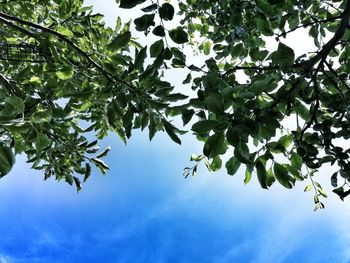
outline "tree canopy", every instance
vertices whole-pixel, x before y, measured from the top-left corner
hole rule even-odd
[[[119,17],[114,28],[106,27],[102,15],[93,13],[91,7],[84,7],[82,0],[36,0],[30,1],[2,0],[0,4],[1,33],[0,38],[0,176],[7,175],[15,162],[15,155],[25,154],[34,169],[43,170],[46,178],[53,177],[81,187],[81,180],[86,181],[91,173],[91,163],[105,173],[109,167],[101,160],[110,149],[99,150],[98,141],[114,131],[126,144],[134,129],[148,130],[150,140],[160,131],[165,131],[174,142],[181,144],[180,135],[190,130],[203,145],[203,153],[191,156],[194,166],[184,168],[184,176],[195,175],[199,164],[203,162],[210,171],[217,171],[223,166],[229,175],[234,175],[240,167],[245,167],[245,184],[255,175],[262,188],[268,189],[276,181],[290,190],[297,181],[308,179],[311,183],[305,190],[314,190],[315,209],[324,208],[320,198],[327,195],[315,178],[316,171],[330,163],[334,172],[329,178],[335,192],[342,200],[349,194],[350,170],[349,149],[344,142],[350,137],[349,110],[350,88],[349,83],[350,57],[350,0],[223,0],[219,1],[199,0],[166,1],[160,0],[116,0],[118,8],[142,10],[143,15],[123,24]],[[191,89],[195,95],[190,97],[174,91],[174,85],[163,76],[165,71],[175,71],[179,68],[186,69],[189,75],[183,80],[182,90]],[[295,47],[286,43],[286,38],[297,31],[304,31],[306,37],[295,41],[313,41],[314,49],[297,57]],[[186,47],[190,47],[195,54],[206,58],[203,64],[193,64],[187,58]],[[152,44],[148,46],[140,45],[134,35],[135,30],[145,34]],[[173,119],[182,117],[184,127],[175,127]],[[89,142],[90,134],[94,134],[97,140]],[[277,48],[270,48],[271,40]]]

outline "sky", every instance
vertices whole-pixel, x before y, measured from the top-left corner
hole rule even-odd
[[[106,176],[95,173],[88,181],[80,193],[65,183],[59,183],[53,180],[43,181],[43,175],[30,169],[21,155],[10,174],[0,180],[0,263],[47,262],[193,262],[245,263],[331,262],[350,263],[350,232],[349,228],[350,210],[349,200],[342,202],[329,191],[329,198],[325,200],[326,210],[314,213],[312,194],[303,192],[306,183],[301,183],[291,190],[287,190],[276,184],[268,191],[261,189],[255,177],[248,186],[243,183],[244,176],[241,170],[233,177],[227,175],[224,169],[216,173],[208,173],[202,166],[195,178],[183,179],[182,168],[188,166],[191,153],[200,153],[202,147],[190,134],[183,137],[183,146],[176,145],[165,134],[157,134],[153,141],[149,142],[147,133],[134,132],[126,147],[113,133],[103,142],[101,147],[111,145],[112,150],[105,160],[110,166],[110,170]],[[106,21],[112,25],[120,12],[113,0],[88,0],[86,4],[94,4],[95,10],[106,15]],[[323,170],[318,177],[328,185],[329,171]],[[136,15],[123,11],[124,16]]]

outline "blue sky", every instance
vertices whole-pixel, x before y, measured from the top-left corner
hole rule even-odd
[[[303,193],[304,182],[289,192],[276,184],[268,191],[261,190],[255,177],[249,185],[244,186],[242,171],[233,177],[226,175],[224,170],[218,173],[208,173],[201,167],[198,177],[186,179],[182,178],[182,168],[189,164],[188,160],[191,153],[201,151],[201,145],[196,143],[190,135],[183,138],[183,146],[175,145],[165,134],[158,134],[152,142],[148,142],[148,135],[136,131],[126,147],[114,134],[103,142],[103,146],[112,145],[112,150],[106,160],[112,170],[104,177],[97,173],[91,177],[79,194],[71,186],[51,180],[44,183],[42,173],[32,171],[22,158],[18,157],[17,164],[11,173],[0,180],[0,263],[35,262],[215,262],[223,263],[236,262],[271,262],[275,263],[300,262],[350,262],[350,231],[348,227],[350,216],[349,200],[343,203],[330,193],[324,211],[313,213],[312,193]],[[107,20],[110,24],[119,12],[113,0],[104,1],[91,0],[87,3],[96,5],[96,9],[108,16]],[[328,171],[323,171],[320,175],[328,185]]]

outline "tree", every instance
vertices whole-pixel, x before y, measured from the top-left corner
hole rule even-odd
[[[324,208],[320,198],[327,195],[314,178],[314,173],[327,163],[335,166],[331,181],[335,193],[342,199],[349,195],[350,164],[349,159],[350,149],[342,142],[350,137],[350,127],[348,118],[350,91],[349,83],[350,61],[349,36],[350,0],[280,0],[230,1],[188,0],[184,1],[126,0],[116,1],[120,8],[142,9],[143,15],[124,25],[118,20],[115,29],[105,27],[100,14],[93,14],[90,7],[83,7],[81,0],[47,0],[25,1],[7,0],[0,3],[1,41],[6,46],[30,45],[40,58],[19,61],[3,60],[0,79],[2,88],[0,94],[2,101],[0,114],[1,154],[0,172],[2,176],[9,172],[14,163],[14,154],[25,153],[35,169],[45,170],[45,179],[54,176],[80,188],[79,174],[84,175],[84,181],[90,176],[92,163],[105,173],[108,167],[100,158],[106,155],[110,148],[98,153],[97,141],[88,142],[86,134],[93,131],[100,140],[110,131],[116,132],[125,143],[134,128],[148,129],[151,140],[158,131],[164,130],[175,143],[181,143],[179,135],[185,132],[172,125],[173,117],[181,117],[184,125],[193,123],[191,130],[204,145],[203,154],[191,156],[194,166],[185,168],[184,175],[195,174],[199,163],[204,162],[210,171],[221,169],[223,154],[231,154],[225,165],[228,174],[234,175],[241,165],[246,167],[244,183],[248,183],[255,172],[262,188],[268,189],[276,180],[290,190],[298,180],[310,179],[310,185],[305,190],[315,189],[315,209]],[[172,84],[163,78],[163,71],[185,68],[190,72],[183,83],[191,85],[197,96],[189,98],[181,93],[174,93]],[[297,30],[304,30],[315,44],[315,50],[297,57],[292,46],[286,45],[285,38]],[[185,45],[206,56],[205,65],[193,65],[186,60]],[[149,47],[139,45],[131,34],[133,26],[154,41]],[[271,39],[278,42],[277,48],[273,50],[266,44]],[[176,15],[181,19],[178,25],[171,23]],[[239,79],[238,72],[245,74],[246,82]]]

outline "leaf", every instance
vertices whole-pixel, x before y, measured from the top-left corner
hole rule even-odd
[[[141,9],[143,12],[150,12],[154,11],[158,9],[158,5],[156,4],[152,4],[146,7]]]
[[[15,107],[18,112],[20,113],[24,112],[25,104],[24,106],[24,101],[20,98],[16,96],[8,96],[10,97],[6,97],[5,100],[6,103],[10,104]]]
[[[252,177],[252,173],[254,166],[250,164],[247,164],[246,167],[245,176],[244,183],[247,184],[249,183]]]
[[[167,3],[164,3],[159,9],[159,14],[160,18],[166,20],[164,21],[169,21],[173,19],[175,13],[175,9],[174,8],[171,4]]]
[[[131,32],[129,31],[127,31],[115,37],[108,46],[108,48],[114,51],[119,49],[127,45],[128,45],[129,42],[131,38]]]
[[[145,60],[147,56],[147,46],[146,46],[140,50],[137,54],[135,60],[135,65],[134,65],[136,70],[142,68]]]
[[[52,110],[50,109],[41,109],[38,111],[34,112],[34,113],[31,117],[32,122],[37,123],[41,123],[50,122],[52,117]]]
[[[221,169],[222,165],[222,161],[220,157],[218,156],[217,156],[213,158],[213,160],[210,165],[210,171],[211,171],[215,172]]]
[[[78,192],[81,190],[82,186],[82,185],[79,178],[75,176],[73,176],[73,179],[76,186]]]
[[[36,149],[38,154],[40,154],[42,151],[44,149],[50,145],[51,143],[51,141],[46,134],[40,133],[37,135],[36,144]]]
[[[106,156],[111,149],[111,148],[109,145],[107,148],[96,156],[97,158],[101,158]]]
[[[139,31],[146,31],[150,26],[155,25],[155,24],[154,20],[155,16],[154,14],[147,14],[135,19],[134,22],[136,26],[136,30]]]
[[[119,7],[121,8],[130,9],[136,6],[137,5],[142,3],[146,1],[147,0],[120,0],[120,4]]]
[[[293,140],[293,136],[291,134],[289,135],[285,135],[281,137],[278,141],[278,144],[282,145],[285,149],[286,148],[291,144]]]
[[[170,30],[169,33],[170,38],[177,44],[183,44],[187,42],[188,42],[188,34],[180,27],[178,27],[178,28]]]
[[[312,185],[307,185],[304,190],[304,192],[306,192],[312,190]]]
[[[85,172],[83,182],[85,183],[87,181],[91,174],[91,167],[89,163],[86,163],[85,170]]]
[[[203,47],[203,51],[205,55],[209,55],[211,51],[211,44],[212,46],[211,42],[207,41],[205,43],[204,41]]]
[[[165,31],[163,26],[161,25],[156,26],[153,30],[152,33],[157,36],[164,37],[165,35]]]
[[[290,177],[288,171],[284,166],[280,164],[275,162],[273,167],[275,176],[279,183],[288,189],[291,189],[293,186],[293,178]]]
[[[177,136],[175,132],[177,129],[169,122],[164,119],[162,119],[162,122],[164,126],[165,130],[171,139],[175,142],[181,145],[181,141],[178,136]]]
[[[257,174],[258,180],[262,188],[267,189],[268,189],[267,182],[267,174],[265,166],[264,166],[260,160],[257,160],[255,166],[257,170]]]
[[[90,158],[91,162],[95,164],[99,170],[103,173],[101,174],[106,174],[106,170],[110,169],[109,168],[103,161],[97,158]]]
[[[74,74],[74,73],[73,69],[67,69],[69,70],[61,71],[57,71],[56,74],[57,78],[61,80],[67,80],[72,78]]]
[[[249,158],[249,149],[247,145],[245,143],[241,142],[235,147],[234,152],[234,154],[237,159],[241,162],[247,164],[252,164],[252,162]]]
[[[337,179],[338,172],[335,172],[331,177],[331,185],[334,187],[338,187],[338,177]]]
[[[217,133],[209,137],[204,146],[203,151],[204,155],[208,157],[209,158],[213,158],[221,154],[223,154],[226,152],[225,137],[223,133]]]
[[[58,33],[67,37],[71,37],[70,38],[74,37],[74,35],[72,31],[65,27],[59,25],[55,27],[55,29]]]
[[[280,41],[278,47],[277,51],[272,54],[272,62],[275,64],[279,65],[283,71],[289,70],[292,66],[294,63],[295,57],[294,50],[281,42]]]
[[[182,112],[182,116],[181,117],[183,122],[183,126],[184,126],[190,122],[192,118],[195,113],[196,112],[192,109],[190,110],[185,110]]]
[[[235,175],[239,168],[241,164],[242,163],[237,160],[237,158],[233,157],[232,157],[226,162],[226,166],[227,172],[229,175]]]
[[[208,132],[215,128],[218,124],[218,122],[213,120],[202,120],[197,122],[192,126],[191,130],[199,134],[203,134]]]
[[[234,146],[235,147],[239,144],[240,140],[238,131],[235,129],[231,127],[227,130],[226,137],[226,138],[230,145]]]
[[[215,113],[221,114],[224,110],[223,104],[223,100],[222,95],[218,92],[212,91],[207,93],[204,100],[205,105],[207,106],[209,110],[213,111]]]
[[[300,170],[302,166],[302,159],[297,153],[293,152],[291,155],[291,163],[293,167],[300,171]]]
[[[2,177],[9,173],[15,163],[15,156],[13,152],[12,148],[11,148],[7,146],[2,143],[0,143],[0,177]]]
[[[206,157],[204,155],[200,155],[192,154],[190,160],[190,161],[194,161],[198,162],[204,159]]]
[[[150,48],[150,53],[151,57],[158,57],[162,52],[164,48],[164,43],[162,39],[160,40],[159,40],[153,43]]]

